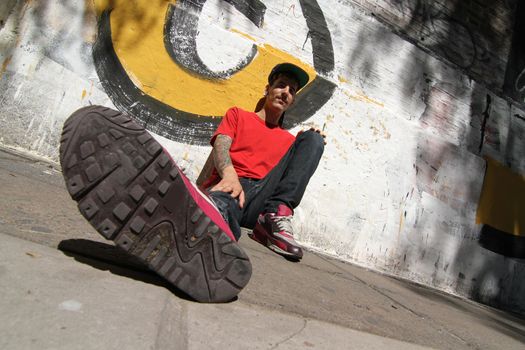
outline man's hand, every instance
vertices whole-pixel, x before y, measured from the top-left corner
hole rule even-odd
[[[232,164],[229,152],[232,142],[232,140],[229,136],[220,134],[216,138],[212,152],[215,166],[222,180],[210,190],[213,191],[220,191],[230,193],[233,198],[239,198],[239,205],[242,209],[245,200],[243,188],[239,181],[238,176]]]
[[[239,204],[240,208],[243,208],[245,199],[244,192],[237,175],[232,165],[229,167],[223,169],[223,176],[220,182],[211,189],[211,191],[219,191],[223,192],[230,193],[233,198],[239,198]]]

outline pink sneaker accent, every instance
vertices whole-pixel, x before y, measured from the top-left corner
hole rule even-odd
[[[278,206],[276,215],[279,216],[293,216],[293,210],[289,208],[285,205],[282,204]]]
[[[260,215],[253,232],[249,234],[250,238],[251,238],[279,254],[293,260],[299,260],[303,257],[303,252],[301,248],[293,238],[293,231],[291,223],[291,220],[293,216],[293,210],[283,205],[279,205],[277,209],[277,213],[265,213]]]
[[[217,226],[225,232],[232,241],[237,241],[234,236],[229,226],[224,219],[218,210],[204,194],[189,180],[183,172],[179,168],[179,173],[188,191],[199,207],[203,210],[204,214],[208,216]]]

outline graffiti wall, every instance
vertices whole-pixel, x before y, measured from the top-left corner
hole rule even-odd
[[[334,70],[334,54],[329,31],[322,12],[316,1],[305,1],[300,4],[292,4],[289,10],[297,24],[296,36],[288,45],[286,52],[264,32],[265,18],[279,15],[268,11],[266,5],[259,1],[252,1],[249,5],[244,1],[157,1],[134,1],[132,8],[128,1],[95,1],[100,19],[98,37],[93,53],[98,73],[106,90],[116,106],[135,116],[149,129],[160,135],[179,142],[202,145],[207,145],[223,114],[231,106],[238,105],[249,110],[254,109],[266,84],[266,75],[277,63],[285,61],[296,63],[304,68],[313,79],[309,86],[298,95],[301,103],[288,112],[286,121],[289,127],[305,121],[329,100],[336,85],[317,73],[328,74]],[[309,47],[296,57],[289,53],[300,52],[307,42]]]
[[[226,109],[235,105],[253,111],[263,94],[268,72],[277,62],[292,61],[307,70],[312,78],[286,116],[285,125],[293,133],[312,126],[323,128],[328,135],[325,154],[296,214],[294,224],[302,245],[371,268],[516,312],[525,313],[525,150],[524,88],[525,48],[521,43],[523,5],[517,1],[477,1],[297,0],[148,0],[76,0],[67,2],[10,0],[0,5],[1,85],[0,121],[2,128],[0,143],[56,159],[61,125],[71,112],[86,104],[103,104],[131,114],[155,135],[195,180],[210,152],[209,139]]]

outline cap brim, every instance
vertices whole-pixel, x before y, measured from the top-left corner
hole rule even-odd
[[[302,88],[308,83],[309,79],[309,75],[303,69],[298,66],[291,63],[282,63],[277,66],[272,73],[272,75],[279,73],[288,72],[294,75],[296,78],[298,82],[298,90]]]

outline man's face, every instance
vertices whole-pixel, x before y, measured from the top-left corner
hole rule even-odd
[[[270,106],[273,109],[279,110],[281,112],[285,111],[293,104],[298,87],[298,84],[295,79],[282,74],[275,79],[271,85],[267,86],[267,91],[266,104]]]

